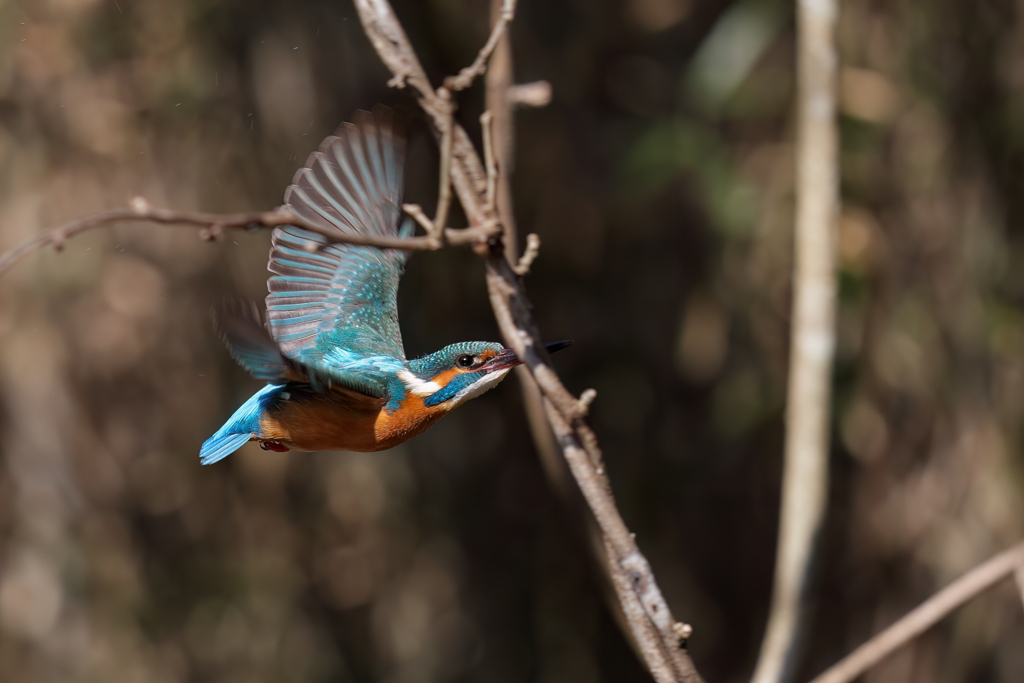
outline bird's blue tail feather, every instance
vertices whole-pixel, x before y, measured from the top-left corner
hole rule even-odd
[[[232,453],[250,440],[253,435],[248,433],[236,434],[222,434],[218,433],[213,436],[204,443],[200,452],[201,464],[206,465],[211,464],[220,460]]]
[[[214,463],[226,457],[238,449],[251,439],[261,435],[260,418],[265,408],[278,392],[285,388],[281,385],[269,384],[246,401],[219,430],[204,443],[200,451],[201,464],[205,465]]]

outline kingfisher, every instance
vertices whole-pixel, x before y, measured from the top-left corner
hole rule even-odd
[[[370,452],[391,448],[426,430],[453,409],[496,386],[520,360],[514,351],[494,342],[461,342],[412,361],[405,358],[397,316],[397,289],[409,251],[335,243],[322,233],[283,225],[272,232],[265,320],[254,307],[230,307],[216,319],[231,356],[254,377],[267,382],[200,449],[201,464],[215,463],[254,439],[265,450],[283,452],[292,449],[304,451],[339,450]],[[402,219],[401,200],[405,141],[396,130],[390,110],[378,106],[373,112],[360,112],[320,145],[296,174],[283,199],[295,214],[329,234],[410,237],[415,229],[411,218]],[[550,352],[569,346],[570,341],[545,344]]]

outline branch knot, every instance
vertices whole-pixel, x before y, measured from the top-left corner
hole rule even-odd
[[[597,396],[597,391],[591,387],[583,391],[576,405],[576,416],[582,418],[587,416],[591,405]]]

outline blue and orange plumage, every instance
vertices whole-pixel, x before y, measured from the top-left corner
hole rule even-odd
[[[203,465],[218,461],[254,439],[266,449],[377,451],[393,447],[430,427],[452,409],[496,385],[519,360],[499,343],[465,341],[411,362],[405,358],[397,317],[397,289],[408,251],[332,243],[323,235],[288,225],[274,229],[269,267],[266,326],[256,310],[233,310],[220,317],[219,324],[233,358],[256,378],[270,382],[239,408],[225,425],[204,443],[200,454]],[[296,174],[284,200],[297,215],[328,232],[394,237],[412,235],[412,220],[401,221],[403,144],[392,125],[390,111],[379,107],[374,113],[360,112],[352,124],[344,124],[337,134],[326,139]]]

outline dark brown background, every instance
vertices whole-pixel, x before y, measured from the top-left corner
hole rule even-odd
[[[263,298],[268,235],[239,233],[206,245],[189,228],[126,225],[75,238],[61,254],[35,254],[0,280],[0,679],[19,682],[544,681],[646,681],[606,608],[590,559],[548,488],[529,439],[514,378],[400,448],[380,454],[274,454],[251,446],[214,467],[199,467],[198,447],[259,384],[233,365],[210,329],[209,310],[226,297]],[[513,33],[518,80],[549,79],[554,103],[517,116],[516,212],[522,231],[538,232],[544,245],[528,284],[545,335],[577,341],[555,361],[571,389],[597,388],[593,415],[621,506],[677,615],[695,625],[691,654],[710,682],[740,681],[749,675],[764,625],[773,563],[785,389],[792,210],[793,25],[790,5],[772,0],[522,1]],[[1020,537],[1024,526],[1020,448],[1024,425],[1024,243],[1024,44],[1020,5],[1007,0],[900,2],[843,2],[841,287],[830,510],[804,675],[815,673],[964,570]],[[415,111],[407,94],[391,90],[348,2],[52,0],[0,5],[0,247],[8,247],[48,226],[143,195],[156,205],[220,211],[272,208],[305,156],[351,112],[381,102]],[[870,682],[1024,680],[1024,621],[1019,598],[1008,583],[978,600],[870,674]],[[407,351],[417,355],[463,339],[496,339],[477,258],[465,250],[415,256],[399,296]],[[487,32],[487,1],[398,2],[397,10],[435,80],[470,63]],[[414,115],[408,199],[432,206],[437,153]],[[461,97],[460,119],[478,136],[479,88]]]

